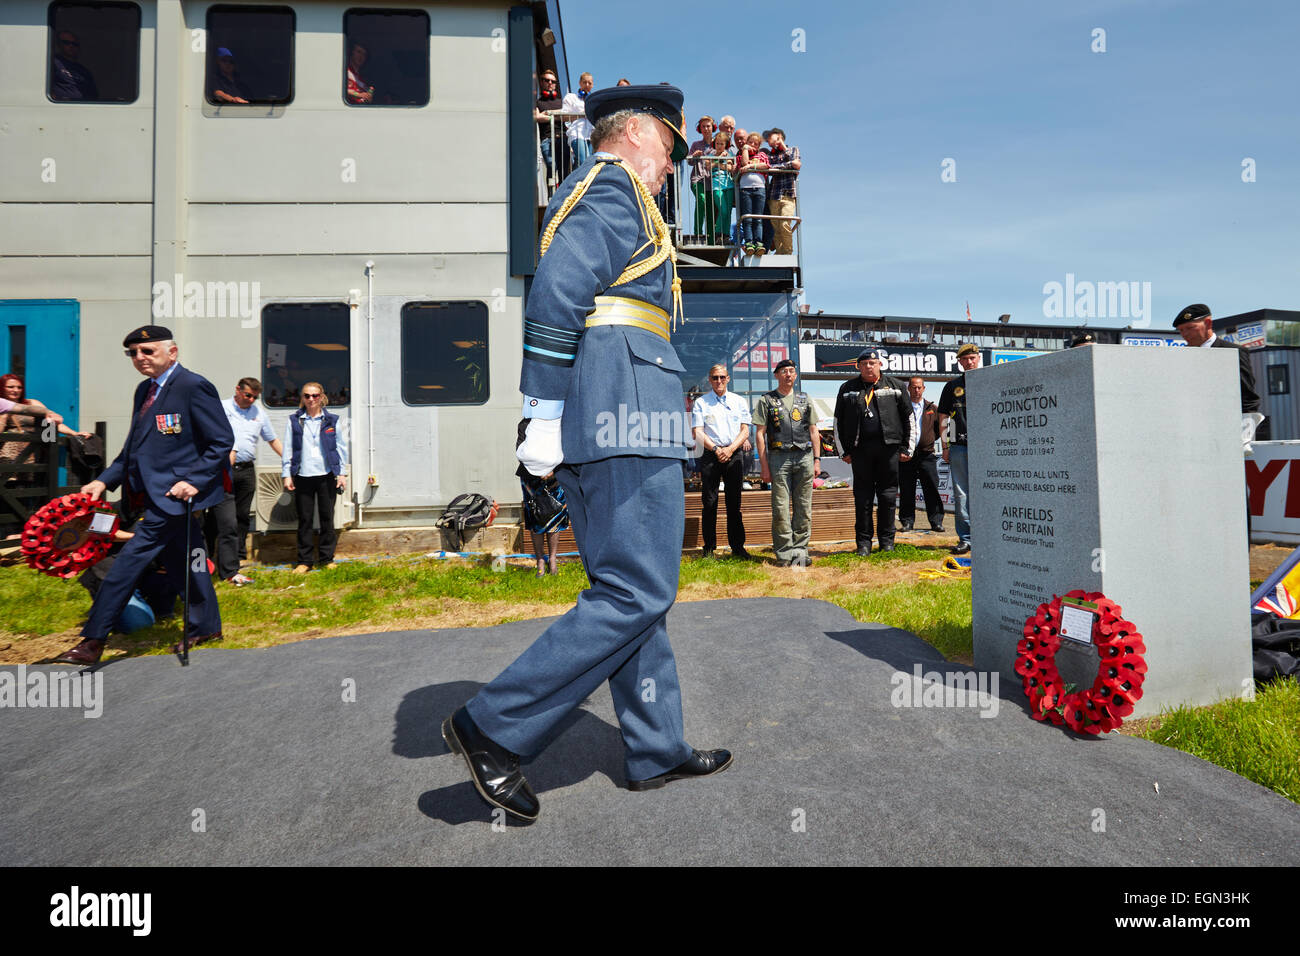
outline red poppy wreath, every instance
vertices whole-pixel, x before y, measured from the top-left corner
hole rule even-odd
[[[109,505],[86,494],[76,493],[54,499],[31,515],[25,524],[21,538],[21,551],[30,567],[49,575],[64,578],[73,577],[96,563],[109,552],[118,526],[118,518]]]
[[[1094,605],[1096,618],[1092,631],[1092,641],[1099,655],[1097,676],[1090,690],[1068,692],[1054,662],[1062,640],[1062,596],[1040,605],[1035,614],[1026,620],[1022,639],[1017,645],[1018,658],[1013,669],[1021,676],[1033,718],[1067,726],[1076,733],[1097,734],[1117,729],[1142,695],[1147,666],[1143,656],[1146,649],[1141,635],[1133,624],[1123,619],[1121,607],[1100,593],[1075,590],[1064,596],[1067,601]]]

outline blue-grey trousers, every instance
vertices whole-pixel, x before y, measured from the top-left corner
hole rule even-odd
[[[684,499],[681,463],[678,459],[625,456],[577,465],[561,465],[556,474],[566,496],[573,530],[590,584],[572,609],[545,631],[524,653],[467,704],[469,714],[480,729],[496,743],[522,756],[538,753],[557,724],[607,680],[626,749],[625,768],[629,780],[643,780],[676,767],[688,758],[692,748],[684,741],[681,695],[673,652],[667,636],[666,615],[677,595],[684,527]]]

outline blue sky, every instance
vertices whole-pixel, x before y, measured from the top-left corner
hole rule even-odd
[[[1300,87],[1294,62],[1300,2],[1113,2],[782,2],[633,4],[560,0],[572,82],[583,69],[594,72],[598,89],[625,75],[635,83],[669,81],[684,89],[689,130],[701,113],[732,113],[745,129],[781,126],[802,154],[801,201],[805,222],[805,296],[813,311],[963,318],[967,299],[975,319],[1043,322],[1047,282],[1150,282],[1150,326],[1167,330],[1180,307],[1201,300],[1220,316],[1265,307],[1300,310]],[[1141,316],[1093,316],[1093,325],[1142,324]],[[943,160],[954,160],[956,182],[941,182]],[[1243,159],[1254,159],[1255,182],[1243,182]],[[1093,52],[1095,29],[1104,30],[1105,52]],[[636,9],[654,10],[653,21],[635,18]],[[805,51],[794,51],[799,30]]]

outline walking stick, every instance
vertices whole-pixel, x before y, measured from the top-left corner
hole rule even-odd
[[[191,541],[193,514],[193,497],[186,499],[185,559],[184,592],[182,619],[182,647],[181,662],[182,666],[188,666],[188,615],[190,603],[190,584],[192,568]]]

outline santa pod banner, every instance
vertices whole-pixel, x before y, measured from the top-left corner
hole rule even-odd
[[[76,493],[54,499],[29,517],[24,527],[21,538],[21,551],[30,567],[49,575],[64,578],[73,577],[96,563],[109,552],[119,523],[118,517],[109,505],[86,494]]]
[[[1098,592],[1075,590],[1065,595],[1067,608],[1071,602],[1095,606],[1096,621],[1092,629],[1092,642],[1099,655],[1098,672],[1091,689],[1067,693],[1054,661],[1063,641],[1062,596],[1040,605],[1034,615],[1026,620],[1022,639],[1017,645],[1018,657],[1013,670],[1022,677],[1033,719],[1068,727],[1075,732],[1093,735],[1118,729],[1142,695],[1142,687],[1147,671],[1144,640],[1134,624],[1124,619],[1121,607]]]

